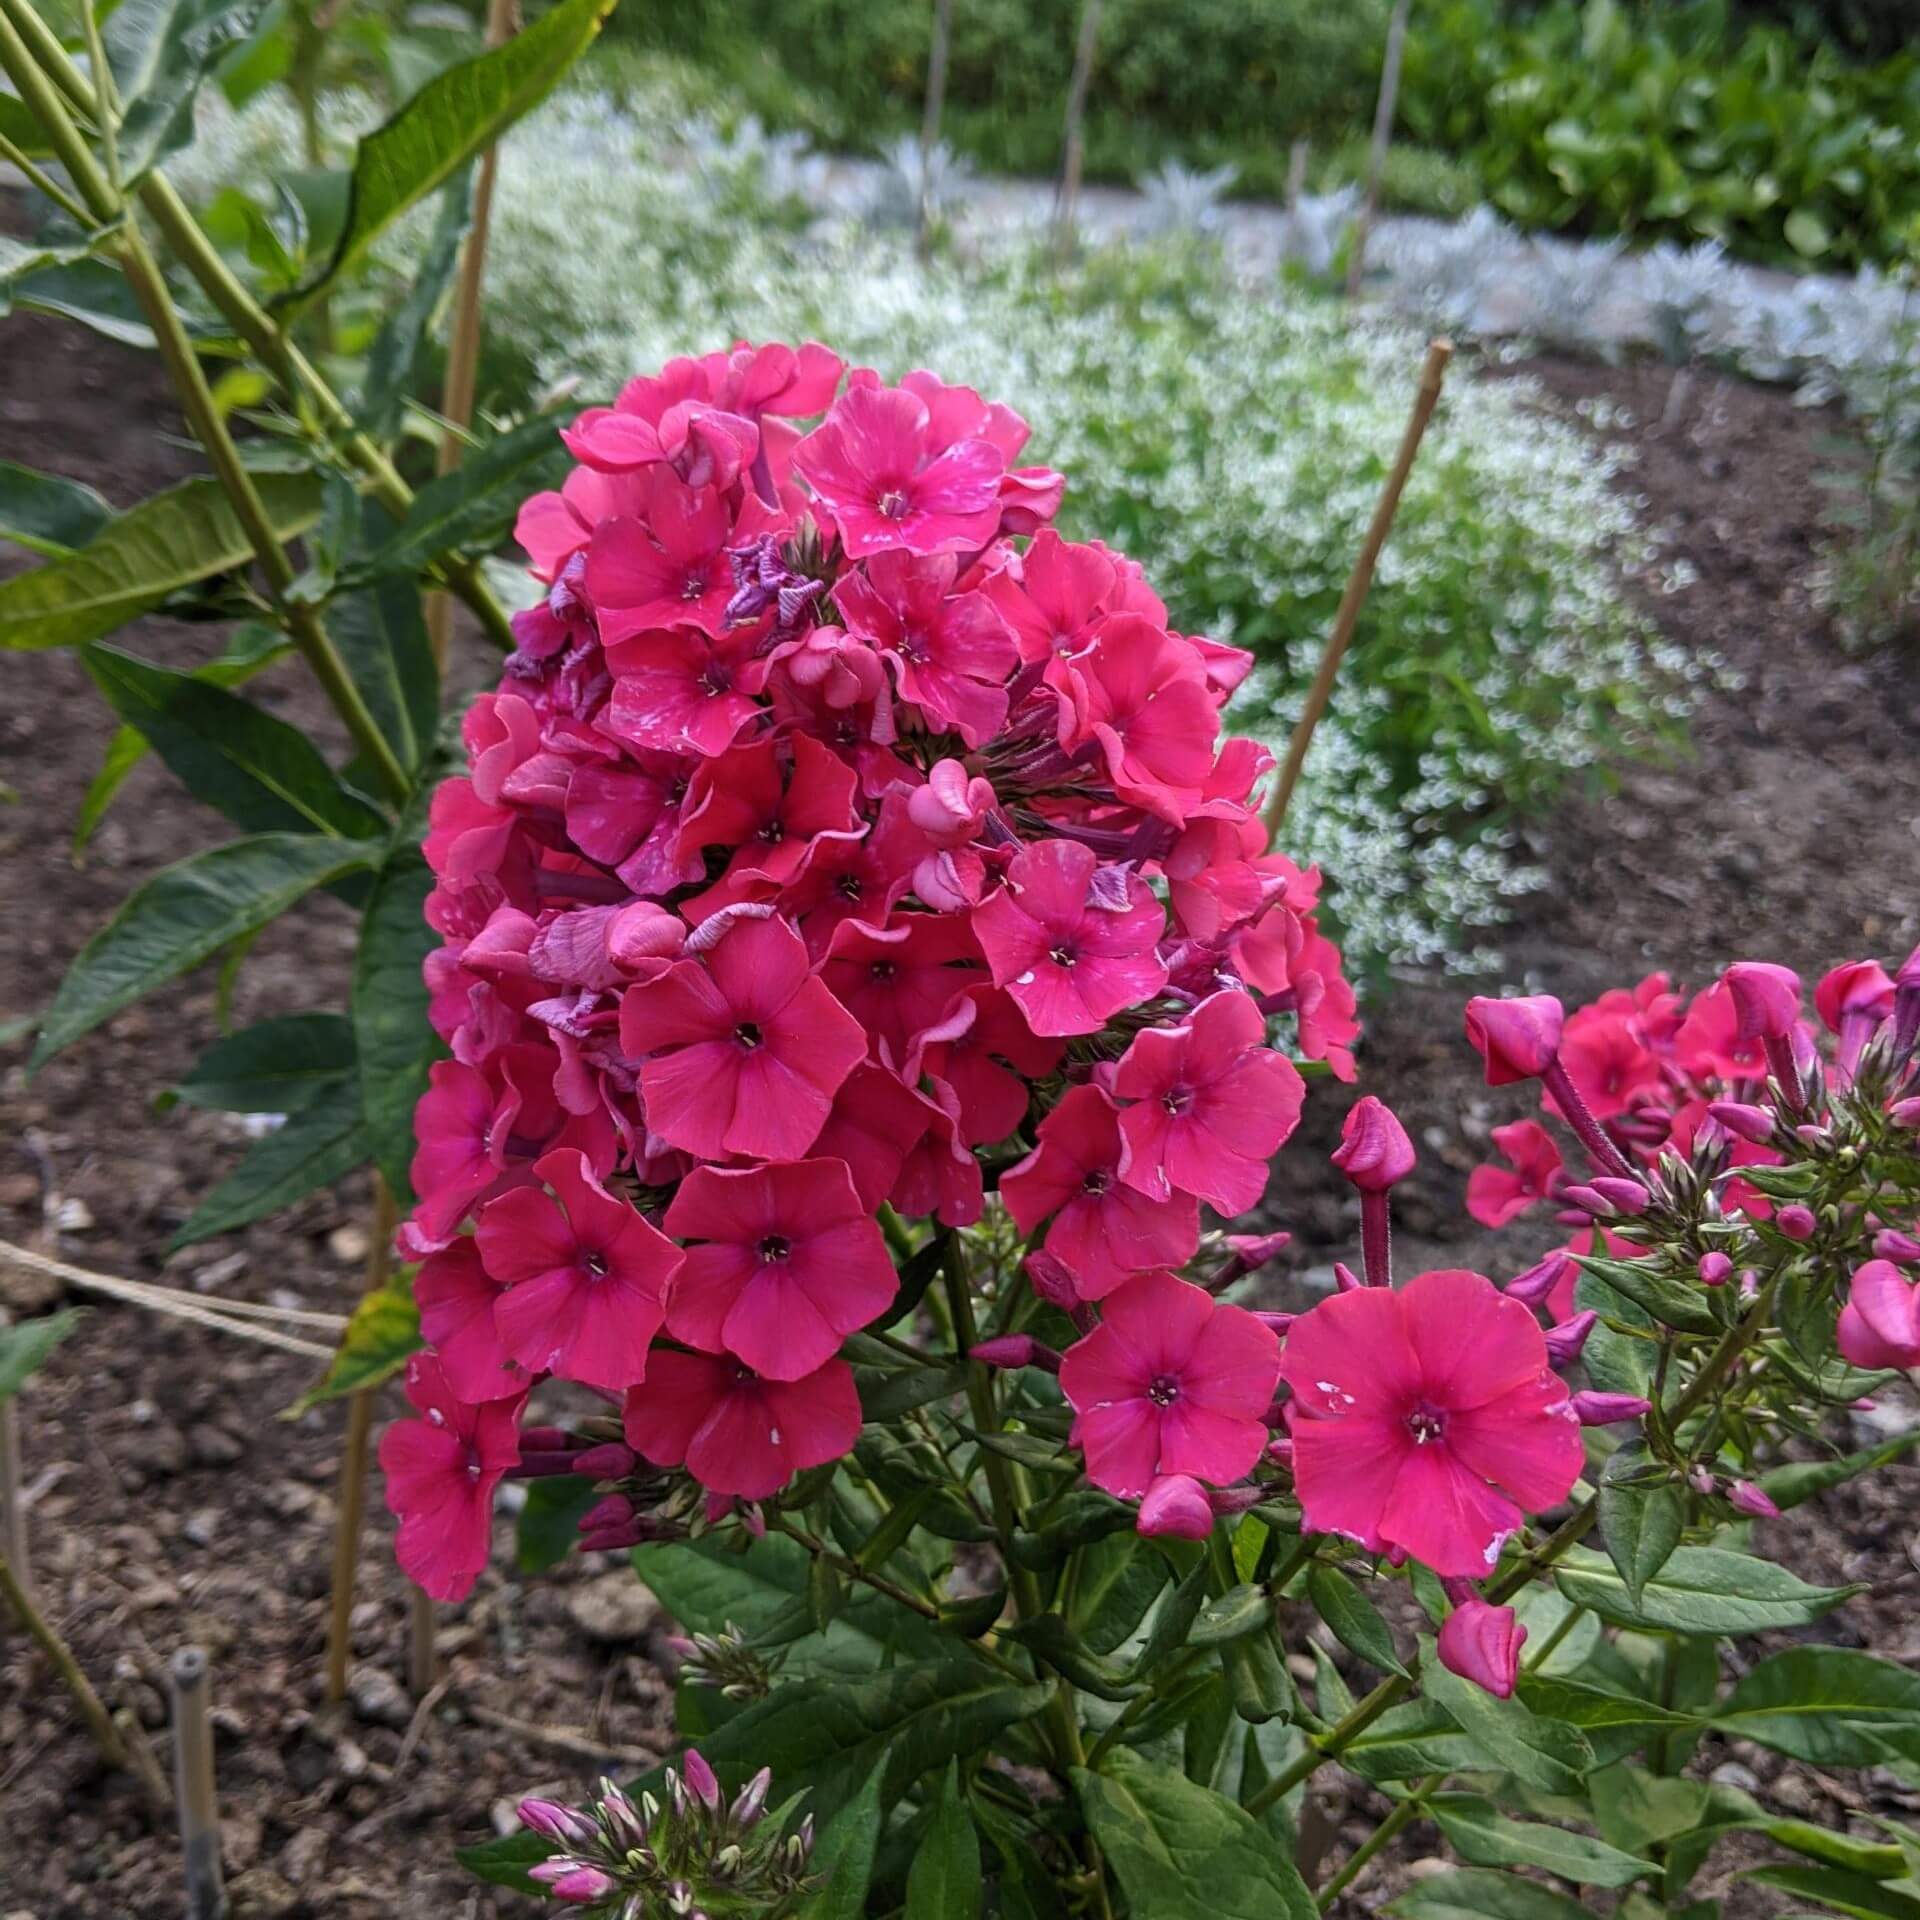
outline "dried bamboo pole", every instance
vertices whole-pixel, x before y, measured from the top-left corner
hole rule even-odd
[[[1393,124],[1411,0],[1397,0],[1389,25],[1381,81],[1369,151],[1365,196],[1352,237],[1345,287],[1346,298],[1355,298],[1361,284],[1370,229],[1377,212],[1382,180]]]
[[[1279,779],[1264,818],[1270,842],[1277,838],[1295,791],[1311,738],[1330,701],[1341,663],[1369,592],[1378,558],[1389,534],[1402,494],[1439,397],[1454,345],[1440,337],[1429,344],[1413,408],[1397,456],[1377,504],[1369,528],[1350,575],[1303,711],[1293,731]]]
[[[952,0],[935,0],[929,55],[921,136],[921,169],[917,219],[917,246],[924,253],[929,246],[932,214],[931,195],[931,156],[939,142],[951,38]]]
[[[176,1794],[187,1892],[186,1920],[223,1920],[228,1910],[222,1877],[217,1801],[215,1792],[208,1656],[202,1648],[188,1645],[175,1651],[170,1670]]]
[[[424,1700],[432,1691],[438,1678],[437,1625],[435,1602],[418,1585],[410,1585],[409,1687],[416,1700]]]
[[[10,1564],[21,1589],[31,1598],[33,1592],[16,1395],[0,1400],[0,1557]]]
[[[1063,260],[1071,256],[1076,243],[1077,210],[1084,164],[1083,121],[1098,38],[1102,0],[1084,0],[1066,110],[1063,166],[1055,213],[1054,249],[1057,258]]]
[[[350,1650],[350,1623],[364,1511],[370,1433],[377,1389],[363,1389],[350,1398],[337,1500],[336,1538],[332,1572],[326,1678],[327,1699],[336,1702],[345,1697]],[[366,1293],[383,1290],[389,1280],[396,1211],[391,1190],[377,1169],[374,1174],[374,1212],[366,1272]]]

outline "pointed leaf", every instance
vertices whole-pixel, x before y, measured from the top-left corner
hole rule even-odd
[[[313,1013],[275,1017],[214,1042],[173,1090],[180,1100],[195,1107],[239,1113],[292,1113],[329,1087],[354,1073],[354,1036],[350,1024],[338,1014]]]
[[[364,1165],[369,1156],[369,1141],[360,1112],[358,1088],[349,1080],[326,1089],[289,1117],[283,1125],[254,1143],[236,1169],[206,1198],[168,1244],[171,1250],[227,1232],[272,1214]]]
[[[35,1067],[145,993],[186,972],[270,922],[311,891],[369,867],[374,855],[369,843],[271,832],[242,839],[196,854],[155,874],[126,900],[108,925],[87,942],[65,975],[44,1017],[30,1067]]]
[[[217,480],[193,479],[147,500],[112,521],[81,551],[0,582],[0,649],[35,649],[78,644],[101,637],[151,609],[177,589],[248,565],[253,550]],[[314,475],[264,473],[255,477],[271,522],[282,539],[291,539],[316,522],[321,506],[321,485]]]
[[[200,86],[223,57],[247,41],[266,8],[266,0],[120,0],[104,21],[106,52],[125,108],[116,144],[122,173],[129,188],[158,161],[192,138],[193,103]]]
[[[568,1474],[537,1478],[526,1483],[527,1497],[517,1522],[515,1564],[521,1574],[539,1574],[564,1561],[579,1543],[578,1521],[602,1497],[595,1482],[585,1476]],[[682,1724],[682,1738],[688,1732]]]
[[[353,164],[347,219],[329,262],[300,293],[301,305],[311,304],[411,206],[437,190],[546,95],[597,35],[615,0],[562,0],[523,32],[494,49],[446,69],[425,84],[390,120],[360,141]]]
[[[1317,1920],[1314,1901],[1291,1858],[1271,1833],[1235,1804],[1122,1746],[1109,1753],[1100,1773],[1075,1768],[1072,1778],[1083,1812],[1133,1913],[1157,1920]]]
[[[417,848],[397,848],[379,872],[363,914],[351,994],[351,1011],[363,1111],[372,1153],[402,1209],[412,1204],[409,1169],[414,1147],[413,1116],[418,1099],[426,1091],[430,1066],[446,1052],[427,1017],[429,995],[422,968],[440,940],[424,919],[424,904],[435,880]]]
[[[400,1268],[385,1286],[364,1295],[353,1311],[339,1347],[322,1378],[288,1409],[288,1417],[297,1417],[315,1406],[381,1385],[400,1371],[409,1357],[423,1346],[410,1268]]]
[[[327,603],[327,626],[380,731],[408,771],[417,770],[434,743],[440,700],[440,680],[415,583],[391,579],[360,592],[340,594]]]
[[[0,1404],[12,1397],[44,1362],[55,1346],[75,1330],[80,1318],[80,1309],[66,1309],[49,1315],[24,1320],[8,1327],[0,1327]]]
[[[1740,1876],[1744,1880],[1818,1902],[1838,1912],[1862,1920],[1920,1920],[1920,1899],[1864,1876],[1833,1867],[1776,1866],[1752,1870]]]
[[[406,296],[383,323],[370,348],[360,408],[361,425],[376,440],[385,443],[398,431],[405,402],[412,391],[436,316],[451,285],[471,216],[471,172],[465,169],[443,188],[433,230]]]
[[[1337,1569],[1315,1560],[1308,1570],[1308,1593],[1315,1610],[1345,1647],[1375,1668],[1405,1677],[1407,1670],[1397,1655],[1389,1629],[1361,1588]]]
[[[1398,1920],[1592,1920],[1585,1907],[1543,1886],[1512,1874],[1472,1869],[1427,1878],[1388,1904],[1384,1911]]]
[[[1886,1759],[1890,1748],[1909,1762],[1920,1760],[1920,1673],[1866,1653],[1833,1647],[1798,1646],[1770,1656],[1748,1672],[1714,1714],[1712,1724],[1732,1736],[1749,1739],[1820,1768],[1870,1767]]]
[[[1685,1525],[1685,1503],[1677,1486],[1668,1480],[1637,1484],[1630,1476],[1647,1469],[1650,1459],[1643,1445],[1636,1442],[1621,1446],[1609,1459],[1597,1491],[1597,1508],[1604,1545],[1633,1602],[1640,1601],[1646,1582],[1660,1571],[1679,1542]]]
[[[904,1920],[978,1920],[984,1901],[984,1883],[979,1838],[968,1803],[960,1787],[958,1761],[949,1761],[929,1826],[921,1838],[908,1874]]]
[[[1920,1427],[1915,1427],[1876,1446],[1826,1460],[1810,1462],[1794,1462],[1774,1469],[1760,1477],[1760,1486],[1783,1512],[1825,1490],[1902,1459],[1920,1443]]]
[[[1653,1862],[1622,1851],[1592,1837],[1545,1824],[1511,1819],[1487,1799],[1469,1795],[1442,1795],[1430,1801],[1431,1812],[1454,1849],[1471,1865],[1483,1867],[1534,1867],[1580,1884],[1616,1888],[1659,1870]]]
[[[1565,1597],[1618,1625],[1698,1635],[1736,1634],[1807,1625],[1861,1589],[1857,1586],[1829,1589],[1812,1587],[1773,1562],[1721,1548],[1680,1547],[1646,1585],[1637,1603],[1629,1594],[1620,1573],[1607,1559],[1583,1549],[1572,1549],[1555,1572],[1556,1583]]]
[[[59,558],[85,546],[112,517],[112,507],[96,490],[79,482],[0,460],[0,538],[45,556]]]
[[[38,269],[11,281],[0,270],[0,316],[12,307],[72,319],[115,342],[150,351],[157,343],[126,277],[103,261],[75,257],[67,263]]]
[[[821,1835],[810,1865],[820,1883],[799,1910],[799,1920],[864,1920],[876,1846],[884,1823],[881,1792],[885,1766],[875,1766],[863,1786]]]
[[[1499,1700],[1441,1665],[1432,1642],[1422,1636],[1421,1687],[1426,1696],[1444,1709],[1496,1766],[1513,1774],[1516,1779],[1547,1793],[1579,1795],[1595,1762],[1591,1746],[1576,1728],[1540,1719],[1517,1699]]]

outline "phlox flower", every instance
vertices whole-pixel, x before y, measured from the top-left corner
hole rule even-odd
[[[457,1395],[436,1358],[418,1353],[407,1362],[404,1390],[419,1418],[397,1420],[385,1430],[378,1449],[388,1507],[399,1520],[395,1549],[403,1570],[434,1600],[453,1601],[464,1598],[487,1561],[490,1549],[492,1500],[500,1479],[519,1461],[519,1399],[467,1404]]]
[[[1000,990],[983,985],[968,988],[950,1007],[941,1024],[921,1031],[910,1071],[917,1078],[921,1071],[950,1087],[957,1100],[961,1132],[968,1146],[998,1141],[1013,1133],[1027,1114],[1033,1085],[1056,1071],[1064,1050],[1062,1042],[1034,1035],[1011,998]]]
[[[1071,1438],[1085,1453],[1089,1478],[1116,1497],[1138,1498],[1161,1476],[1183,1475],[1216,1484],[1231,1482],[1251,1470],[1268,1440],[1265,1416],[1278,1376],[1278,1338],[1244,1309],[1215,1302],[1204,1290],[1166,1274],[1153,1272],[1130,1280],[1103,1303],[1100,1325],[1065,1353],[1060,1374],[1062,1391],[1076,1412]]]
[[[974,984],[985,984],[986,974],[971,926],[963,916],[905,913],[892,916],[883,927],[849,919],[836,926],[820,970],[821,980],[870,1035],[877,1057],[898,1070],[906,1061],[918,1036],[942,1021],[958,996]]]
[[[862,1203],[845,1162],[818,1158],[743,1170],[697,1167],[681,1184],[664,1218],[668,1232],[693,1242],[669,1305],[666,1323],[675,1337],[708,1353],[728,1352],[768,1379],[794,1380],[817,1369],[836,1352],[843,1338],[879,1315],[897,1292],[898,1278],[879,1227]]]
[[[1492,1129],[1491,1139],[1509,1164],[1505,1167],[1489,1164],[1475,1167],[1469,1175],[1466,1203],[1472,1218],[1489,1227],[1502,1227],[1550,1195],[1564,1168],[1561,1152],[1553,1137],[1539,1122],[1528,1119]]]
[[[690,626],[711,637],[719,636],[736,586],[727,549],[750,540],[774,524],[764,509],[750,499],[736,518],[716,487],[688,487],[669,466],[657,465],[646,473],[640,516],[607,520],[595,529],[588,551],[584,585],[598,617],[602,640],[608,646],[649,630]]]
[[[526,1391],[529,1373],[509,1356],[496,1324],[494,1309],[507,1284],[487,1273],[476,1236],[464,1235],[426,1258],[419,1267],[414,1286],[422,1336],[434,1350],[451,1389],[466,1403],[511,1397]]]
[[[698,766],[690,785],[678,843],[684,853],[716,846],[731,849],[726,872],[701,900],[701,907],[772,892],[791,880],[806,862],[821,834],[857,838],[862,831],[855,805],[856,777],[852,768],[810,735],[800,734],[792,737],[789,766],[783,774],[782,755],[772,740],[732,748]]]
[[[615,677],[600,725],[607,733],[638,748],[671,754],[721,755],[746,727],[764,711],[740,683],[747,661],[738,635],[713,641],[697,630],[645,631],[609,649],[607,662]]]
[[[1920,1292],[1889,1259],[1876,1259],[1863,1263],[1852,1275],[1848,1301],[1838,1319],[1838,1346],[1843,1357],[1856,1367],[1868,1370],[1920,1367]]]
[[[1483,1577],[1524,1515],[1563,1500],[1581,1471],[1585,1456],[1565,1385],[1549,1368],[1544,1336],[1532,1313],[1475,1272],[1440,1270],[1419,1275],[1399,1290],[1371,1286],[1327,1297],[1292,1323],[1279,1370],[1293,1394],[1287,1410],[1295,1476],[1307,1529],[1352,1539],[1371,1552],[1397,1550],[1448,1576]]]

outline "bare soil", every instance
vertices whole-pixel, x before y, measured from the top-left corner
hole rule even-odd
[[[314,1363],[118,1305],[99,1303],[21,1399],[37,1588],[103,1692],[148,1729],[165,1764],[165,1668],[175,1647],[197,1641],[213,1653],[226,1865],[237,1916],[480,1915],[496,1905],[453,1866],[453,1848],[486,1836],[510,1797],[632,1767],[670,1739],[661,1624],[616,1559],[518,1578],[505,1540],[472,1602],[443,1619],[444,1686],[418,1701],[405,1688],[408,1605],[375,1489],[357,1591],[353,1699],[326,1706],[321,1668],[343,1410],[277,1418],[312,1377]],[[1686,763],[1626,767],[1612,790],[1574,797],[1527,832],[1554,881],[1503,935],[1510,978],[1578,1000],[1660,965],[1695,983],[1748,950],[1812,969],[1853,951],[1904,952],[1920,930],[1919,677],[1910,658],[1843,658],[1814,607],[1816,424],[1776,393],[1721,383],[1662,433],[1665,374],[1542,360],[1530,368],[1566,412],[1596,401],[1641,454],[1632,488],[1700,578],[1671,597],[1632,585],[1674,640],[1721,653],[1748,677],[1746,691],[1707,697]],[[166,1259],[168,1237],[244,1144],[228,1119],[152,1103],[217,1030],[216,983],[209,972],[153,997],[26,1080],[24,1041],[0,1053],[0,1235],[99,1271],[344,1312],[360,1289],[368,1192],[354,1180],[271,1224]],[[38,1008],[77,949],[133,884],[206,839],[211,822],[152,764],[137,770],[82,861],[69,852],[70,827],[112,727],[75,659],[14,660],[0,711],[0,1020]],[[182,1900],[177,1842],[124,1779],[102,1771],[45,1667],[17,1634],[0,1631],[0,1920],[175,1915]],[[81,477],[124,505],[189,471],[172,410],[143,356],[29,317],[0,330],[0,453]],[[1477,1087],[1459,1031],[1460,983],[1408,983],[1372,1015],[1362,1077],[1401,1105],[1424,1157],[1401,1213],[1404,1252],[1512,1271],[1530,1255],[1519,1234],[1498,1250],[1466,1225],[1459,1201],[1488,1129],[1521,1109]],[[1767,1542],[1810,1577],[1871,1581],[1820,1636],[1913,1658],[1912,1473],[1897,1470],[1774,1527]],[[234,1022],[325,1003],[345,981],[350,921],[324,902],[254,950],[234,987]],[[1308,1128],[1280,1164],[1274,1212],[1298,1233],[1296,1271],[1323,1266],[1357,1241],[1345,1196],[1323,1169],[1347,1095],[1320,1084]],[[1777,1772],[1757,1754],[1712,1754],[1753,1768],[1780,1809],[1831,1823],[1854,1802],[1901,1805],[1888,1783]],[[1435,1838],[1417,1827],[1348,1903],[1357,1912],[1386,1899]],[[208,632],[152,620],[130,638],[136,650],[174,661],[213,651]],[[286,717],[329,731],[295,670],[276,670],[255,690]],[[1357,1784],[1327,1811],[1349,1845],[1380,1809]],[[0,1275],[0,1302],[26,1313],[49,1303]]]

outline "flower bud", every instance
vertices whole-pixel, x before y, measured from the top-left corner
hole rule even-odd
[[[605,1898],[616,1889],[616,1882],[606,1872],[589,1864],[562,1859],[541,1863],[527,1869],[528,1877],[544,1884],[550,1898],[570,1904],[589,1905]]]
[[[1624,1393],[1584,1390],[1571,1396],[1570,1405],[1581,1426],[1597,1426],[1623,1423],[1643,1418],[1651,1407],[1651,1402],[1643,1397]]]
[[[1541,1306],[1573,1269],[1573,1261],[1565,1251],[1554,1251],[1505,1285],[1504,1293],[1530,1307]]]
[[[987,811],[996,803],[994,789],[986,779],[969,775],[961,762],[952,758],[940,760],[929,770],[926,783],[909,793],[906,809],[909,819],[939,846],[952,848],[974,838]]]
[[[1724,1284],[1732,1274],[1733,1268],[1731,1259],[1725,1252],[1715,1249],[1702,1255],[1697,1266],[1698,1276],[1703,1284],[1710,1287],[1717,1287]]]
[[[732,1824],[743,1830],[756,1822],[764,1810],[772,1779],[771,1768],[763,1766],[750,1780],[734,1801],[729,1816]]]
[[[521,1824],[545,1838],[564,1844],[580,1844],[594,1841],[597,1831],[593,1822],[582,1813],[561,1804],[538,1798],[528,1798],[520,1801],[517,1812]]]
[[[1812,1238],[1818,1227],[1818,1221],[1812,1210],[1803,1204],[1795,1202],[1780,1206],[1775,1215],[1775,1224],[1781,1233],[1794,1242],[1804,1242]]]
[[[637,1457],[630,1448],[621,1443],[613,1442],[587,1449],[573,1456],[572,1470],[575,1474],[597,1480],[623,1480],[633,1473],[637,1464]]]
[[[969,1349],[969,1357],[989,1366],[1010,1370],[1036,1366],[1052,1373],[1059,1373],[1062,1356],[1054,1349],[1026,1334],[1011,1334],[980,1342]]]
[[[682,1763],[687,1784],[710,1813],[719,1811],[724,1801],[718,1781],[710,1765],[696,1749],[688,1748]]]
[[[1817,985],[1814,996],[1816,1009],[1831,1032],[1841,1032],[1849,1018],[1875,1026],[1892,1014],[1896,985],[1877,961],[1862,960],[1842,964],[1828,972]]]
[[[618,909],[608,922],[606,933],[608,955],[613,964],[628,973],[647,973],[656,970],[659,962],[672,960],[680,955],[687,938],[686,926],[679,916],[651,901],[634,901]]]
[[[1708,1108],[1709,1117],[1730,1134],[1752,1144],[1765,1144],[1773,1138],[1776,1124],[1774,1115],[1766,1108],[1750,1103],[1727,1101],[1713,1101]]]
[[[1839,1351],[1852,1365],[1869,1371],[1884,1368],[1911,1368],[1920,1364],[1920,1312],[1915,1311],[1920,1292],[1889,1260],[1877,1259],[1865,1263],[1854,1271],[1847,1305],[1840,1314],[1836,1331]]]
[[[1224,1238],[1229,1254],[1229,1267],[1218,1284],[1226,1284],[1260,1270],[1278,1256],[1291,1241],[1293,1235],[1285,1230],[1262,1235],[1229,1234]]]
[[[1616,1218],[1617,1210],[1613,1202],[1594,1183],[1568,1185],[1558,1197],[1582,1215],[1596,1219]]]
[[[1733,1000],[1738,1039],[1786,1039],[1799,1019],[1803,989],[1798,975],[1784,966],[1763,962],[1735,962],[1724,971],[1722,980]]]
[[[1475,997],[1468,1002],[1465,1013],[1466,1035],[1483,1060],[1487,1085],[1495,1087],[1540,1077],[1557,1057],[1564,1021],[1564,1011],[1557,997],[1543,995],[1506,999]]]
[[[1758,1518],[1779,1518],[1780,1510],[1772,1499],[1756,1483],[1743,1480],[1734,1483],[1729,1490],[1729,1502],[1741,1513]]]
[[[1911,1055],[1920,1039],[1920,946],[1917,946],[1894,975],[1895,995],[1893,1012],[1894,1026],[1892,1053],[1896,1067]]]
[[[1703,1465],[1697,1463],[1687,1471],[1688,1482],[1696,1492],[1703,1496],[1710,1497],[1716,1492],[1718,1483],[1713,1473]]]
[[[1214,1522],[1213,1507],[1201,1482],[1189,1476],[1176,1474],[1156,1477],[1141,1500],[1136,1525],[1141,1536],[1203,1540],[1210,1535]]]
[[[1412,1143],[1396,1114],[1374,1095],[1366,1095],[1348,1111],[1343,1124],[1341,1145],[1330,1158],[1355,1187],[1366,1193],[1383,1193],[1412,1172],[1416,1158]]]
[[[1629,1216],[1637,1216],[1645,1212],[1651,1203],[1651,1194],[1640,1180],[1607,1175],[1598,1175],[1590,1182],[1591,1188],[1610,1203],[1617,1212]]]
[[[1028,1254],[1024,1264],[1027,1276],[1036,1294],[1046,1303],[1069,1311],[1080,1303],[1080,1296],[1073,1271],[1057,1256],[1041,1249]]]
[[[1511,1607],[1495,1606],[1475,1597],[1455,1607],[1440,1628],[1436,1647],[1443,1667],[1501,1700],[1511,1697],[1517,1681],[1520,1651],[1528,1636]]]
[[[1581,1312],[1547,1331],[1545,1339],[1550,1365],[1557,1369],[1571,1364],[1579,1358],[1589,1335],[1599,1319],[1597,1313],[1589,1310]]]
[[[1333,1274],[1337,1291],[1341,1293],[1346,1293],[1360,1290],[1364,1284],[1360,1278],[1346,1263],[1336,1261],[1333,1266]]]
[[[1901,1264],[1920,1264],[1920,1240],[1903,1231],[1888,1228],[1878,1231],[1872,1243],[1872,1251],[1877,1258]]]
[[[1888,1115],[1893,1124],[1909,1129],[1920,1130],[1920,1094],[1895,1102],[1888,1108]]]

